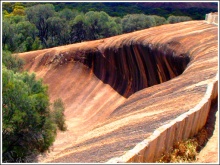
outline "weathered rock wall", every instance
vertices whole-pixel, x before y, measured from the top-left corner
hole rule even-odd
[[[218,74],[215,80],[207,85],[207,90],[204,96],[200,102],[193,108],[179,116],[167,124],[162,126],[155,130],[151,136],[139,143],[132,149],[128,151],[120,157],[110,159],[107,163],[129,163],[133,162],[138,163],[148,162],[149,163],[158,161],[162,154],[166,153],[171,151],[173,144],[174,144],[180,141],[188,139],[189,137],[193,137],[205,124],[210,110],[212,101],[216,100],[218,96]]]
[[[209,23],[216,24],[218,24],[218,12],[214,12],[216,13],[212,13],[206,14],[205,20]]]
[[[66,133],[59,134],[55,142],[53,154],[46,159],[38,162],[105,162],[114,157],[119,157],[124,155],[125,151],[132,149],[140,142],[146,138],[150,145],[141,144],[145,153],[139,152],[140,158],[134,156],[140,151],[135,149],[128,152],[128,156],[123,156],[122,162],[131,161],[153,161],[164,149],[154,147],[154,145],[159,144],[163,145],[164,141],[160,141],[161,136],[168,143],[165,148],[169,148],[174,140],[169,139],[166,130],[172,131],[176,130],[174,134],[181,138],[191,136],[206,122],[207,114],[210,104],[209,102],[217,96],[218,92],[215,85],[211,94],[206,94],[210,89],[209,84],[218,81],[216,76],[218,72],[218,29],[216,25],[209,24],[205,21],[191,21],[169,25],[165,25],[105,39],[81,43],[37,51],[19,54],[26,62],[25,69],[31,72],[35,72],[39,78],[43,78],[44,82],[49,85],[49,93],[51,101],[59,97],[62,98],[66,106],[65,114],[67,118],[67,124],[69,129]],[[177,117],[189,112],[188,118],[181,118],[181,121],[175,123]],[[191,118],[200,119],[198,123],[192,122]],[[204,96],[209,98],[207,104],[207,100],[200,103]],[[200,112],[195,115],[190,114],[193,110]],[[170,122],[169,128],[164,126]],[[146,153],[154,149],[155,152]],[[204,103],[206,108],[202,108]],[[155,130],[157,131],[152,135]]]
[[[89,52],[85,55],[83,62],[85,64],[91,68],[94,74],[101,80],[105,83],[109,84],[113,88],[121,95],[127,98],[132,94],[140,90],[169,80],[181,74],[184,70],[190,60],[188,54],[181,54],[181,56],[175,55],[173,54],[173,50],[170,50],[167,45],[162,45],[158,44],[155,48],[150,45],[143,45],[132,42],[134,43],[125,44],[118,48],[113,47],[109,47],[102,52],[98,51],[93,53]],[[176,44],[171,42],[170,44]],[[160,46],[160,50],[158,49]]]

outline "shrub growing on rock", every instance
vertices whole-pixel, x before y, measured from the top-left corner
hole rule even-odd
[[[64,131],[68,128],[66,127],[65,123],[64,110],[65,110],[64,105],[64,104],[61,99],[58,99],[54,101],[53,106],[53,117],[54,121],[59,129],[59,130]]]

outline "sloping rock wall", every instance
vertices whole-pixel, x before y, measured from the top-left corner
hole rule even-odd
[[[178,43],[171,42],[166,45],[159,45],[154,47],[149,45],[144,45],[138,44],[134,41],[133,43],[127,43],[123,45],[118,48],[113,47],[92,53],[90,52],[84,56],[86,57],[82,62],[91,68],[94,74],[101,80],[105,83],[109,84],[113,88],[121,95],[127,98],[132,94],[142,89],[164,82],[173,78],[179,75],[183,72],[189,61],[189,57],[185,54],[177,55],[173,54],[173,50],[169,48],[169,45],[178,44]]]
[[[216,85],[218,81],[218,28],[214,24],[209,24],[205,21],[190,21],[169,25],[165,25],[122,35],[95,41],[86,42],[37,51],[22,53],[18,55],[26,61],[25,69],[31,72],[35,72],[38,78],[42,78],[49,88],[49,93],[51,101],[59,97],[63,99],[66,106],[65,114],[67,119],[68,131],[59,133],[54,145],[54,151],[49,154],[46,159],[40,159],[39,162],[105,162],[111,159],[111,162],[150,162],[155,160],[159,154],[163,152],[165,148],[169,150],[176,138],[170,136],[177,136],[178,140],[192,136],[203,126],[206,121],[211,101],[217,97],[218,93]],[[110,158],[119,157],[117,159]]]
[[[123,156],[115,158],[110,159],[107,163],[129,163],[134,162],[138,163],[145,162],[155,162],[161,158],[162,153],[166,153],[171,151],[173,144],[186,139],[195,135],[205,124],[208,116],[212,101],[217,99],[218,93],[218,78],[216,75],[216,79],[209,83],[205,94],[201,101],[195,107],[191,109],[187,112],[181,115],[167,124],[162,126],[155,130],[151,136],[139,143],[132,149],[126,152]]]

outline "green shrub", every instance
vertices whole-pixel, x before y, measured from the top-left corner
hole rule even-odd
[[[51,115],[49,108],[49,99],[47,93],[47,87],[42,84],[42,81],[37,81],[34,74],[30,75],[26,72],[20,73],[16,73],[11,70],[9,70],[3,65],[2,76],[2,141],[2,162],[26,162],[26,157],[31,155],[35,153],[43,152],[48,149],[55,139],[56,133],[56,126],[53,121]]]
[[[65,122],[64,109],[65,111],[64,104],[61,99],[58,99],[54,101],[53,106],[53,116],[54,120],[57,125],[57,127],[60,129],[58,130],[65,131],[67,128]]]
[[[2,62],[7,68],[8,69],[12,70],[16,72],[22,69],[23,65],[24,65],[24,61],[18,58],[17,55],[12,55],[10,51],[3,51],[2,60]]]
[[[167,22],[172,24],[175,23],[181,22],[193,20],[189,17],[187,16],[170,16],[167,18]]]

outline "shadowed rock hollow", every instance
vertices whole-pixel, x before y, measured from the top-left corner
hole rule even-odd
[[[31,72],[35,72],[38,78],[43,78],[44,83],[48,84],[49,90],[49,94],[51,102],[57,98],[61,98],[65,104],[65,109],[66,122],[69,129],[65,132],[59,132],[53,147],[53,150],[44,157],[39,158],[39,162],[105,162],[114,157],[123,155],[128,150],[134,147],[137,143],[150,136],[156,128],[167,123],[181,114],[196,106],[205,94],[208,83],[216,78],[218,70],[218,29],[216,25],[206,23],[205,21],[192,21],[156,27],[100,40],[86,42],[19,54],[26,62],[25,69]]]

